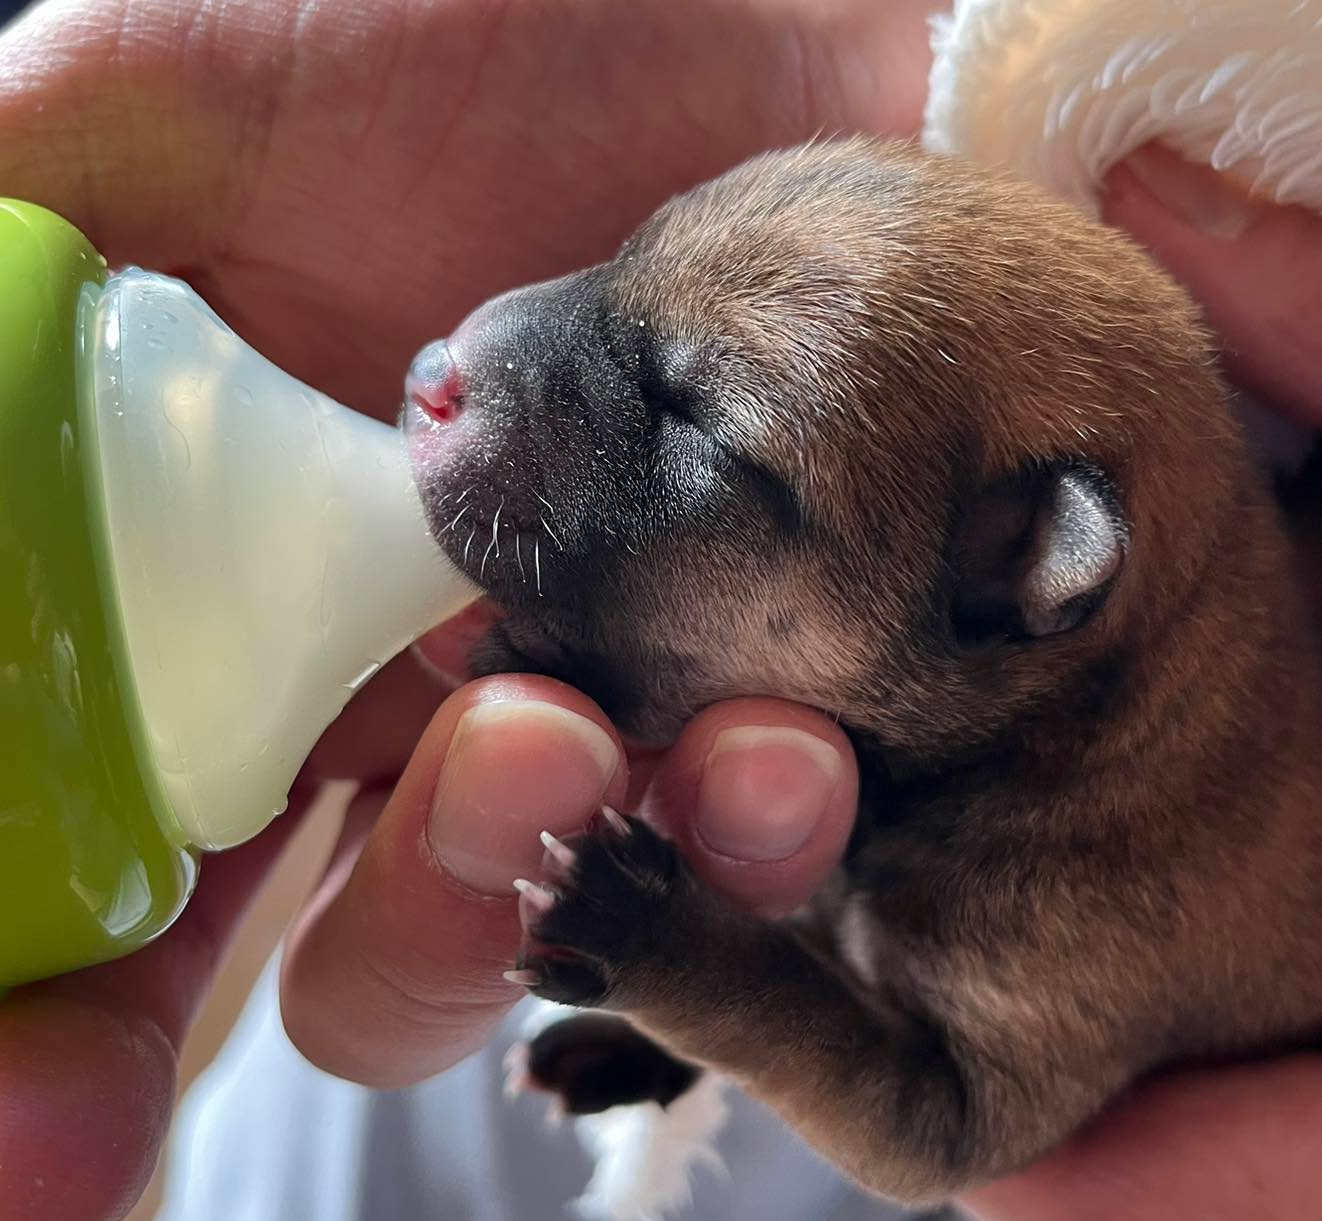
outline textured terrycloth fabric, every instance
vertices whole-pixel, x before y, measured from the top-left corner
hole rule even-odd
[[[1109,167],[1145,142],[1158,138],[1186,157],[1238,175],[1268,198],[1322,210],[1322,0],[956,0],[952,15],[935,20],[934,61],[924,137],[926,146],[1019,174],[1092,211],[1098,183]]]

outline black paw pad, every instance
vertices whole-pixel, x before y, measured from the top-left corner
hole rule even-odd
[[[515,882],[521,896],[520,913],[527,941],[520,968],[509,977],[546,999],[579,1006],[598,1005],[618,983],[620,975],[642,962],[656,942],[656,932],[676,890],[681,865],[674,847],[644,823],[607,809],[594,819],[585,832],[565,841],[543,834],[545,883]]]
[[[623,1019],[605,1014],[582,1014],[550,1025],[529,1042],[521,1065],[527,1087],[556,1094],[566,1115],[597,1114],[616,1106],[652,1101],[666,1107],[694,1084],[701,1070],[672,1056]]]

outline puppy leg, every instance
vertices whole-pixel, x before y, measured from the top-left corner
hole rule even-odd
[[[816,954],[792,929],[737,913],[698,882],[670,843],[640,822],[611,815],[568,843],[549,840],[546,866],[550,880],[522,908],[528,937],[518,977],[537,994],[563,1003],[622,1011],[676,1054],[715,1068],[782,1113],[809,1141],[864,1185],[880,1193],[914,1203],[940,1201],[975,1180],[1035,1153],[1061,1133],[1013,1072],[961,1049],[962,1041],[933,1018],[916,998],[879,989],[862,995],[842,972]]]
[[[721,1080],[672,1056],[622,1018],[599,1011],[576,1012],[543,1002],[531,1010],[523,1032],[527,1041],[513,1045],[506,1059],[508,1093],[517,1094],[527,1088],[552,1094],[554,1117],[573,1116],[576,1135],[595,1162],[592,1177],[575,1210],[589,1221],[628,1221],[664,1217],[691,1199],[692,1174],[701,1166],[724,1170],[715,1142],[728,1114]]]
[[[550,1024],[528,1041],[520,1066],[526,1087],[558,1095],[566,1115],[596,1114],[618,1106],[652,1102],[666,1108],[695,1085],[701,1070],[671,1055],[623,1018],[603,1013],[585,1013]]]

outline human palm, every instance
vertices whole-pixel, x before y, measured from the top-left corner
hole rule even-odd
[[[760,149],[847,127],[912,132],[923,94],[923,4],[786,3],[781,0],[581,0],[577,3],[458,0],[364,6],[352,0],[231,6],[124,3],[104,8],[62,0],[42,7],[6,41],[0,59],[0,182],[7,193],[28,196],[70,214],[110,258],[183,273],[237,329],[277,363],[355,406],[390,414],[411,352],[490,294],[600,259],[663,198]]]

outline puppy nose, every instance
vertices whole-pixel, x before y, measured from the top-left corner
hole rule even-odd
[[[405,379],[405,391],[409,401],[437,422],[448,423],[456,419],[463,408],[465,393],[464,379],[445,340],[436,340],[422,348],[413,360]]]

